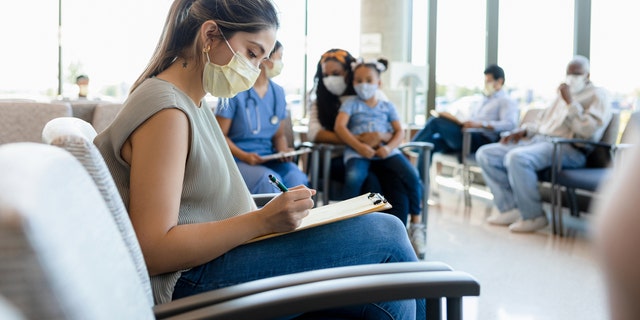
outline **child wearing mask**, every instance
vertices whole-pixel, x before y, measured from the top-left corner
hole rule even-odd
[[[404,185],[409,199],[409,207],[412,225],[420,222],[420,208],[423,187],[417,171],[397,148],[403,140],[404,135],[398,115],[392,102],[378,99],[376,93],[381,83],[380,74],[386,70],[388,63],[386,59],[380,59],[376,61],[357,61],[353,66],[353,87],[357,95],[345,101],[342,105],[337,116],[334,129],[336,133],[348,146],[344,154],[344,161],[346,169],[345,182],[345,191],[353,193],[346,196],[356,196],[362,185],[369,171],[372,162],[376,162],[388,171],[398,176]],[[380,132],[392,134],[388,142],[382,142],[374,147],[360,141],[356,136],[368,132]]]

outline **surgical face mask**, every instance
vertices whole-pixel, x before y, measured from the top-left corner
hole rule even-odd
[[[378,84],[363,83],[361,83],[354,86],[354,90],[355,90],[359,98],[363,100],[368,100],[374,96],[378,88]]]
[[[204,69],[203,76],[203,86],[204,90],[214,96],[222,98],[232,98],[240,92],[250,89],[254,84],[260,73],[260,69],[252,64],[246,57],[239,52],[235,52],[230,62],[226,65],[222,66],[210,62],[208,52],[205,52],[207,59]],[[233,51],[228,41],[224,39],[230,50]]]
[[[496,91],[494,85],[495,84],[492,80],[492,82],[486,82],[483,91],[486,96],[491,96]]]
[[[271,60],[274,67],[270,68],[266,67],[265,70],[266,74],[268,78],[272,78],[278,76],[281,72],[283,68],[283,64],[284,65],[282,60]]]
[[[567,75],[565,83],[569,86],[570,90],[570,92],[575,94],[581,91],[585,88],[587,81],[586,75]]]
[[[324,84],[328,91],[337,96],[341,96],[345,91],[347,87],[347,85],[345,81],[343,76],[333,75],[331,76],[327,76],[322,78],[323,84]]]

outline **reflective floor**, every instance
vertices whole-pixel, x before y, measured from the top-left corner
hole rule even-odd
[[[477,278],[481,285],[481,296],[476,298],[464,298],[464,320],[506,319],[525,320],[608,319],[608,314],[603,279],[593,254],[589,236],[589,216],[578,219],[565,218],[565,223],[570,229],[565,237],[553,236],[550,226],[534,234],[513,234],[505,227],[488,225],[484,220],[490,213],[491,207],[490,195],[475,189],[471,209],[465,209],[461,191],[455,188],[455,184],[446,186],[447,181],[439,181],[439,196],[429,209],[428,230],[428,248],[426,260],[444,261],[455,269],[468,272]]]

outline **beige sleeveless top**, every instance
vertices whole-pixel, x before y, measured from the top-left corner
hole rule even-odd
[[[143,82],[127,99],[122,110],[111,125],[96,137],[94,141],[104,158],[127,208],[129,204],[129,188],[130,168],[120,155],[120,151],[127,138],[144,122],[159,111],[169,108],[179,109],[187,115],[190,125],[191,146],[187,160],[179,213],[178,224],[187,224],[222,220],[257,209],[233,158],[223,134],[210,108],[202,100],[202,107],[198,107],[188,96],[170,83],[156,78],[150,78]],[[165,303],[171,300],[175,284],[180,276],[181,271],[150,277],[156,304]]]

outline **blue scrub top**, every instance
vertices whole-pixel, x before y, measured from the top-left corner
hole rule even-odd
[[[229,129],[228,136],[239,148],[245,151],[265,155],[274,153],[272,139],[286,115],[286,102],[283,88],[269,80],[269,85],[265,96],[261,99],[253,88],[238,94],[234,97],[228,100],[228,104],[220,102],[216,110],[216,115],[228,119],[232,119],[231,125]],[[278,119],[276,124],[271,124],[271,119],[275,114]]]

